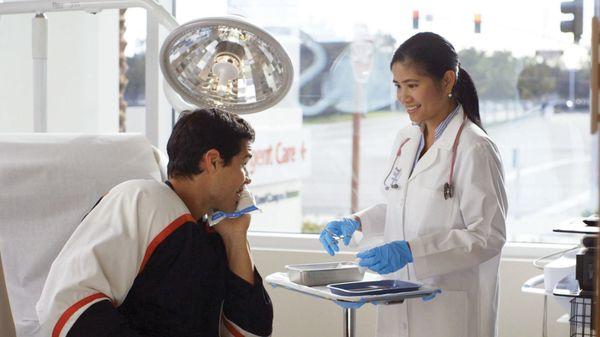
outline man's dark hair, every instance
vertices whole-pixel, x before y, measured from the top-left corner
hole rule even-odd
[[[193,111],[184,111],[174,127],[167,144],[167,151],[169,158],[167,170],[169,177],[189,177],[202,172],[198,164],[203,155],[211,149],[217,149],[226,166],[230,163],[231,159],[241,151],[242,142],[246,140],[250,142],[254,141],[255,133],[250,124],[236,114],[213,108],[211,109],[200,109]]]

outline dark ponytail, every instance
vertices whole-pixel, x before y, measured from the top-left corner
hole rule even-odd
[[[455,98],[463,107],[463,109],[469,119],[483,130],[482,124],[479,111],[479,103],[477,91],[473,82],[469,74],[459,64],[457,80],[452,91]]]
[[[458,73],[457,80],[452,90],[453,97],[461,104],[466,115],[471,121],[483,129],[479,112],[479,104],[477,92],[470,76],[460,65],[457,54],[453,46],[445,39],[437,34],[429,32],[422,32],[414,35],[403,43],[395,52],[391,61],[390,68],[397,62],[409,62],[416,65],[427,75],[440,82],[447,70],[451,70]]]

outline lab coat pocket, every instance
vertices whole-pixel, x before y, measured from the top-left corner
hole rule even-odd
[[[411,318],[411,322],[410,326],[411,336],[446,337],[465,337],[470,336],[467,331],[467,317],[468,309],[467,292],[463,291],[450,291],[444,290],[435,299],[426,302],[422,301],[415,301],[410,314]]]
[[[444,199],[442,186],[436,189],[420,185],[414,187],[413,193],[411,194],[411,198],[407,198],[406,213],[406,223],[414,225],[411,226],[418,226],[417,235],[424,235],[448,228],[449,229],[453,213],[455,198]]]

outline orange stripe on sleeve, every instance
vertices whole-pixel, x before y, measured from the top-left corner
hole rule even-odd
[[[230,333],[235,337],[244,337],[244,335],[235,328],[231,323],[230,321],[225,318],[223,321],[224,321],[225,326]]]
[[[141,273],[152,254],[159,244],[178,228],[186,222],[195,222],[194,218],[189,214],[184,214],[172,222],[155,237],[148,246],[141,264],[140,273]],[[65,325],[75,312],[87,304],[99,298],[106,298],[110,300],[108,296],[102,293],[96,293],[85,298],[75,303],[64,312],[56,323],[52,333],[52,337],[59,337],[60,334]]]
[[[77,302],[67,309],[61,316],[57,322],[54,328],[52,333],[52,337],[59,337],[60,334],[65,325],[74,313],[81,308],[87,304],[97,299],[102,298],[106,298],[110,300],[107,295],[101,293],[97,293],[92,295],[88,296]]]
[[[146,264],[156,248],[157,248],[159,244],[178,228],[182,225],[187,222],[195,222],[195,220],[191,214],[184,214],[172,222],[155,237],[148,246],[140,267],[140,269],[138,274],[142,272]]]

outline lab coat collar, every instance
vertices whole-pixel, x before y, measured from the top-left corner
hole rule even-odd
[[[459,110],[458,113],[454,116],[438,139],[435,141],[430,150],[436,148],[445,149],[443,150],[451,151],[454,143],[455,138],[462,123],[464,116],[464,111],[461,105],[458,106]]]
[[[452,119],[440,137],[417,163],[409,179],[410,180],[433,165],[436,161],[439,154],[439,150],[443,150],[452,151],[452,148],[456,134],[457,134],[464,117],[464,112],[461,105],[459,107],[459,111]]]

